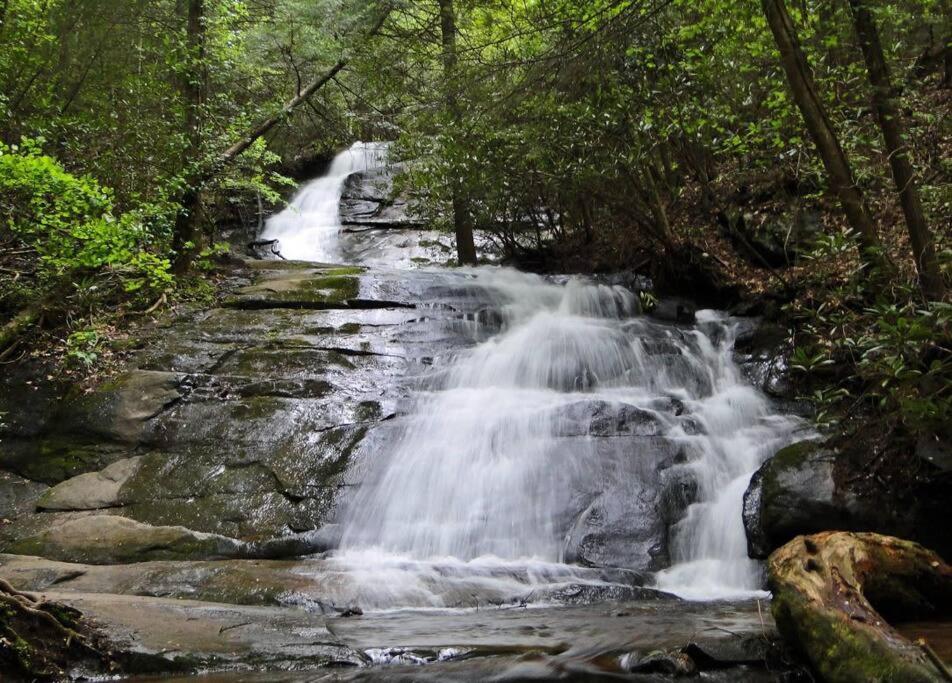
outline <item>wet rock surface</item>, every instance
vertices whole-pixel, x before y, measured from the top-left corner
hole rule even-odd
[[[383,617],[349,617],[385,629],[372,637],[358,626],[349,637],[337,616],[352,605],[334,603],[337,576],[323,572],[322,558],[288,560],[334,547],[341,506],[401,433],[410,395],[424,373],[437,374],[458,354],[498,332],[504,321],[500,302],[472,284],[470,273],[397,272],[307,263],[274,261],[248,263],[242,286],[219,307],[187,314],[146,337],[123,373],[90,393],[74,393],[53,384],[30,388],[25,377],[3,380],[0,403],[9,412],[0,431],[0,552],[0,574],[25,590],[46,591],[98,619],[144,670],[176,668],[364,666],[373,661],[367,650],[384,647],[486,648],[492,655],[498,643],[470,641],[481,629],[471,620],[442,634],[429,616],[411,624],[410,634],[437,633],[429,643],[412,639]],[[674,427],[691,436],[703,428],[676,395],[646,404],[582,399],[547,417],[558,422],[559,451],[566,457],[586,453],[599,464],[580,485],[560,522],[567,559],[592,567],[625,567],[633,576],[606,587],[571,582],[526,599],[579,606],[640,600],[655,605],[663,596],[642,586],[642,573],[670,565],[669,532],[697,494],[687,466],[696,453],[664,435]],[[624,331],[637,337],[645,356],[666,358],[666,381],[681,382],[700,395],[711,393],[710,381],[692,367],[677,344],[694,343],[676,323],[635,321]],[[552,656],[579,626],[578,615],[558,612],[552,629],[533,616],[531,637],[506,631],[509,653],[529,647]],[[626,624],[657,648],[683,647],[690,633],[651,640],[648,626],[657,615],[635,608]],[[559,678],[597,669],[586,656],[541,664],[541,675]],[[764,631],[754,607],[746,606],[737,630]],[[695,626],[710,613],[681,607]],[[615,663],[612,675],[637,675]],[[599,622],[600,634],[615,627]],[[335,620],[325,632],[324,615]]]
[[[830,530],[849,531],[871,531],[903,537],[929,545],[945,556],[952,550],[952,542],[944,524],[941,505],[933,502],[947,500],[948,483],[942,489],[910,499],[898,491],[878,492],[872,496],[861,485],[868,476],[868,463],[856,465],[839,449],[818,441],[803,441],[786,447],[765,463],[753,476],[744,498],[743,518],[747,535],[749,556],[762,559],[796,536]]]
[[[388,281],[384,299],[380,287],[361,278],[362,269],[274,262],[250,264],[250,282],[222,307],[189,315],[143,341],[143,349],[129,364],[127,371],[90,393],[58,395],[53,389],[34,391],[27,384],[4,386],[5,398],[21,392],[32,398],[20,409],[12,404],[3,428],[0,464],[7,472],[0,493],[9,521],[0,532],[6,544],[33,539],[55,556],[75,557],[52,546],[69,514],[98,509],[154,527],[184,527],[193,532],[216,534],[242,542],[261,542],[319,528],[334,504],[350,461],[367,432],[391,413],[403,393],[398,380],[416,361],[398,337],[412,333],[417,316],[411,308],[422,296]]]
[[[351,174],[345,181],[341,198],[339,213],[342,225],[349,227],[413,228],[422,226],[423,221],[411,212],[407,198],[393,195],[393,168],[382,168]]]
[[[123,373],[89,393],[75,393],[30,377],[5,377],[0,397],[5,407],[0,465],[5,471],[0,497],[12,521],[2,532],[7,539],[28,537],[19,530],[43,527],[43,520],[80,511],[103,509],[154,526],[177,526],[252,542],[320,528],[342,488],[357,484],[365,441],[381,447],[374,435],[398,411],[409,390],[402,381],[498,330],[498,325],[478,323],[478,314],[492,306],[463,275],[379,271],[296,262],[249,262],[247,283],[220,307],[184,316],[140,342],[141,349]],[[649,432],[650,416],[613,417],[607,408],[596,417],[603,435]],[[582,430],[565,436],[584,437]]]

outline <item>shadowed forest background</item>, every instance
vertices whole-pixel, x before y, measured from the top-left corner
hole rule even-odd
[[[72,2],[7,0],[0,8],[0,177],[3,211],[0,298],[2,360],[55,347],[75,367],[91,366],[108,347],[114,324],[177,299],[211,296],[216,257],[253,240],[263,212],[280,205],[294,179],[318,172],[336,150],[356,139],[395,140],[393,155],[402,164],[397,186],[436,229],[457,230],[463,261],[475,259],[467,236],[475,227],[506,261],[541,271],[633,270],[652,276],[659,288],[722,306],[751,298],[790,325],[794,364],[825,418],[831,409],[886,411],[888,429],[927,430],[950,424],[948,305],[945,301],[950,220],[950,8],[945,0],[759,3],[602,0],[595,2],[304,2],[284,1]]]

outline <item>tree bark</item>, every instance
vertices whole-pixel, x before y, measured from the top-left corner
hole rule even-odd
[[[865,0],[849,0],[856,31],[863,54],[872,91],[872,101],[883,137],[893,177],[903,211],[923,294],[929,299],[942,300],[945,294],[945,287],[936,257],[934,241],[920,199],[899,110],[897,95],[893,87],[875,21]]]
[[[875,606],[888,607],[887,615],[899,621],[941,620],[945,607],[952,603],[952,568],[935,553],[913,542],[872,533],[823,532],[808,536],[798,536],[770,554],[768,565],[768,584],[773,594],[771,609],[780,634],[807,658],[822,680],[832,683],[868,681],[901,681],[905,683],[935,683],[946,680],[946,671],[892,627]]]
[[[180,91],[185,107],[185,121],[186,145],[183,151],[183,165],[186,169],[186,185],[175,224],[173,236],[173,249],[175,253],[175,271],[181,274],[188,270],[198,249],[199,233],[197,226],[201,202],[201,179],[198,172],[202,149],[201,111],[205,90],[204,62],[205,58],[205,0],[187,0],[186,13],[186,32],[187,66],[180,84]]]
[[[655,176],[656,172],[650,160],[643,162],[643,179],[647,192],[647,202],[659,235],[665,249],[669,252],[673,252],[674,242],[673,234],[664,201],[658,186],[658,180]]]
[[[857,233],[864,262],[872,265],[882,265],[886,262],[881,251],[878,233],[862,193],[855,182],[849,161],[837,138],[835,131],[817,92],[806,57],[800,45],[797,34],[783,0],[762,0],[763,9],[781,55],[781,59],[795,102],[800,110],[809,133],[819,153],[830,180],[831,188],[838,198],[851,228]]]
[[[213,167],[214,171],[208,175],[213,176],[242,153],[258,139],[268,132],[276,125],[287,118],[297,107],[306,101],[339,73],[348,63],[346,59],[341,59],[329,70],[313,80],[293,98],[286,103],[279,112],[262,121],[244,137],[231,146],[220,155]]]
[[[4,353],[25,333],[38,321],[45,305],[41,303],[26,308],[17,313],[15,317],[0,327],[0,353]]]
[[[453,0],[438,0],[440,9],[443,69],[445,96],[445,103],[451,124],[454,128],[453,134],[457,136],[462,126],[462,116],[457,97],[457,67],[458,63],[457,46],[457,31],[455,10]],[[477,260],[469,208],[469,202],[455,172],[452,182],[452,207],[459,265],[475,265]]]

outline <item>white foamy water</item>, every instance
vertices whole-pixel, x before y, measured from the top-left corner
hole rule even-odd
[[[368,143],[358,142],[336,156],[326,174],[307,183],[300,189],[284,210],[268,219],[260,238],[267,240],[278,239],[280,252],[286,259],[331,262],[340,258],[337,236],[341,228],[339,217],[339,206],[345,180],[350,174],[380,167],[386,162],[386,145],[382,143]]]
[[[471,320],[474,346],[438,360],[418,384],[400,431],[375,457],[361,484],[344,508],[339,549],[309,570],[332,602],[370,609],[466,606],[537,599],[580,587],[625,588],[638,580],[610,568],[657,568],[652,585],[692,600],[733,599],[759,595],[762,565],[747,558],[741,499],[753,472],[800,428],[799,420],[778,413],[767,398],[745,381],[732,356],[735,324],[720,313],[700,311],[696,326],[673,326],[639,316],[636,297],[626,289],[573,278],[562,284],[509,269],[485,267],[437,274],[449,288],[465,286],[486,304],[481,324]],[[363,252],[341,233],[337,209],[347,175],[385,164],[386,145],[358,143],[336,157],[326,176],[304,185],[287,208],[269,220],[262,237],[279,240],[284,257],[327,262]],[[683,481],[690,492],[672,517],[663,508],[672,482]],[[372,264],[406,263],[396,248],[369,251]],[[658,549],[657,538],[666,538],[667,548]]]
[[[742,496],[753,470],[791,437],[798,421],[774,413],[766,398],[744,381],[732,358],[733,325],[715,312],[702,312],[696,329],[680,329],[637,317],[637,301],[628,290],[572,280],[563,286],[511,270],[483,268],[472,271],[475,283],[503,314],[501,332],[439,366],[422,382],[406,427],[388,455],[384,453],[349,505],[335,567],[359,572],[376,593],[361,595],[372,604],[440,606],[460,603],[459,593],[520,594],[568,583],[599,582],[592,570],[565,564],[573,559],[572,519],[615,478],[644,476],[647,482],[669,446],[684,453],[684,463],[664,466],[683,469],[697,484],[697,498],[674,529],[670,551],[674,566],[657,574],[657,587],[693,599],[751,597],[760,587],[759,564],[748,559],[741,515]],[[603,448],[607,434],[591,433],[598,416],[583,416],[580,432],[577,409],[607,404],[609,411],[640,410],[655,440],[623,437],[612,450]],[[680,410],[661,409],[676,402]]]

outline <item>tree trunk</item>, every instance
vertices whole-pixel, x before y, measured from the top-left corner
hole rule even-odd
[[[347,60],[341,59],[329,70],[313,80],[293,98],[284,105],[280,111],[261,122],[244,137],[231,146],[220,155],[213,167],[212,176],[242,153],[257,140],[290,115],[298,106],[306,101],[339,73],[348,64]]]
[[[205,9],[204,0],[187,0],[186,13],[186,69],[180,84],[180,91],[185,107],[185,121],[186,145],[183,151],[183,165],[186,170],[186,187],[176,219],[173,236],[173,248],[175,252],[175,271],[181,274],[188,270],[198,248],[199,236],[198,223],[201,201],[201,180],[198,169],[202,149],[201,111],[205,90],[204,62],[205,54]]]
[[[884,141],[893,177],[899,196],[912,246],[922,292],[929,299],[940,300],[944,298],[945,289],[935,252],[934,241],[923,210],[915,180],[915,173],[910,160],[895,91],[892,85],[875,21],[865,0],[849,0],[856,31],[863,53],[872,90],[872,100]]]
[[[643,163],[643,180],[647,193],[646,202],[649,207],[658,235],[664,247],[669,253],[673,251],[674,243],[673,234],[655,174],[656,172],[651,162],[648,160]]]
[[[45,304],[41,303],[29,306],[25,309],[20,311],[14,318],[4,324],[0,328],[0,354],[5,354],[20,338],[24,334],[34,326],[40,318]]]
[[[445,96],[445,103],[451,124],[454,128],[453,134],[458,135],[462,126],[462,116],[457,97],[457,31],[455,10],[453,0],[439,0],[442,41],[442,53]],[[453,219],[456,237],[458,261],[462,265],[476,265],[476,253],[468,201],[456,173],[450,183],[452,182],[452,201]]]
[[[798,536],[771,554],[768,563],[768,584],[773,594],[771,608],[778,630],[787,642],[803,654],[824,682],[901,681],[905,683],[935,683],[949,679],[947,670],[938,658],[934,659],[921,647],[904,638],[875,607],[888,608],[886,615],[898,621],[940,621],[952,599],[952,568],[934,552],[912,542],[878,534],[828,531],[808,536]]]
[[[807,62],[792,22],[783,0],[762,0],[763,9],[781,55],[781,61],[791,88],[794,100],[800,110],[812,139],[816,146],[829,177],[831,188],[839,199],[850,226],[858,235],[863,258],[869,265],[881,265],[885,263],[881,250],[877,231],[862,193],[855,182],[848,159],[839,142],[831,122],[819,97]]]

